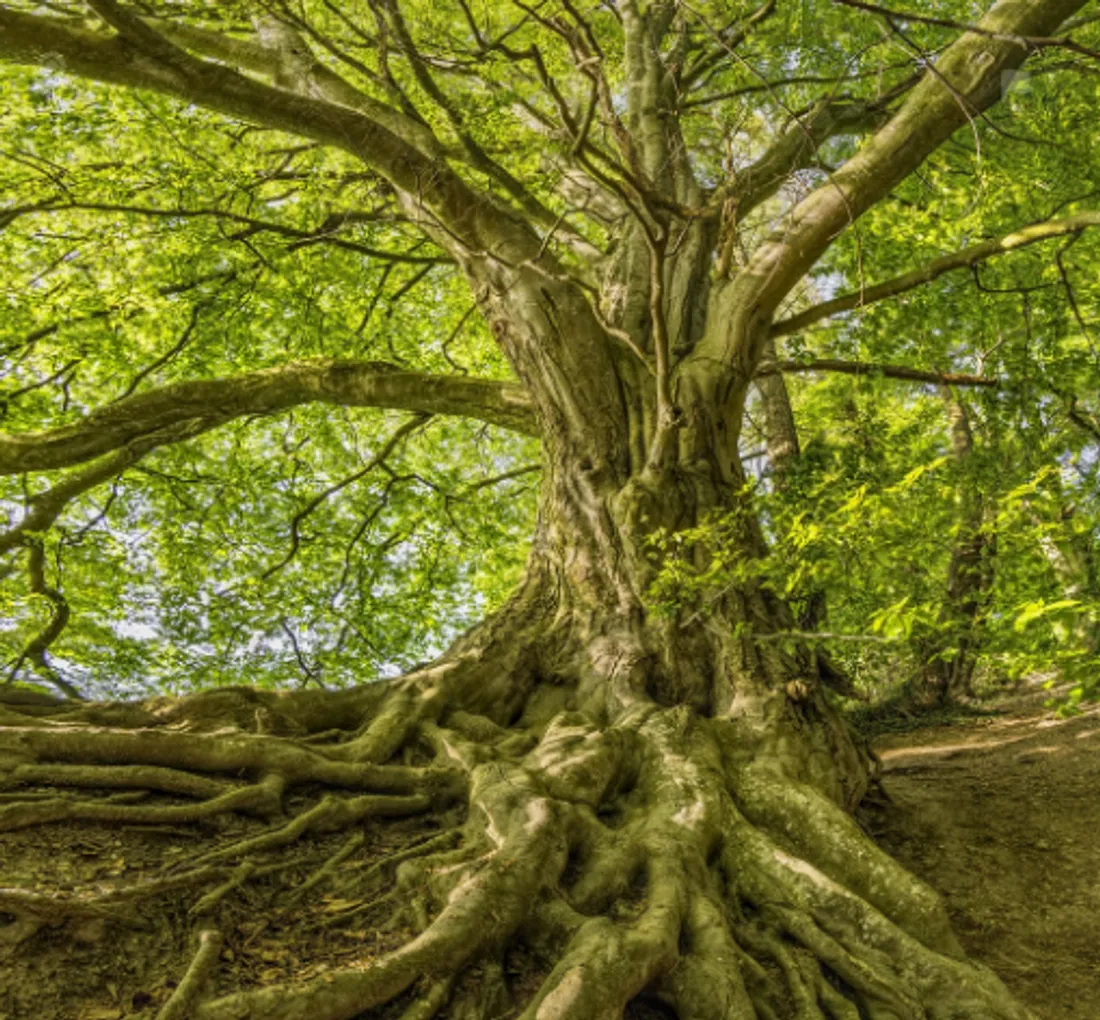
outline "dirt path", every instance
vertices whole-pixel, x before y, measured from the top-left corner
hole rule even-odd
[[[885,767],[884,785],[894,804],[874,816],[875,835],[888,851],[944,894],[955,926],[967,951],[997,971],[1010,988],[1044,1020],[1096,1020],[1100,1015],[1100,707],[1074,718],[1061,720],[1037,707],[1017,704],[1002,715],[882,738],[876,743]]]

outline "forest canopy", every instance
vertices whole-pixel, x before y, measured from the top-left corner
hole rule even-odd
[[[935,630],[966,491],[983,500],[981,528],[1000,539],[984,606],[986,667],[1001,676],[1080,656],[1060,636],[1095,624],[1096,320],[1096,55],[1087,51],[1093,23],[1084,15],[1072,40],[1036,47],[1024,70],[1003,74],[1004,101],[972,121],[836,243],[780,310],[775,340],[804,453],[794,483],[778,496],[770,484],[761,407],[752,404],[741,445],[767,510],[776,555],[802,557],[798,577],[830,592],[831,633],[899,638]],[[77,471],[25,474],[6,456],[2,656],[8,681],[60,677],[77,690],[104,695],[232,683],[341,685],[411,667],[499,604],[519,576],[532,523],[539,462],[537,443],[511,429],[410,406],[405,413],[302,400],[287,408],[257,408],[136,446],[84,482]],[[223,379],[325,357],[378,363],[381,371],[506,380],[511,377],[459,268],[404,215],[389,183],[339,147],[222,114],[157,91],[89,84],[58,55],[43,66],[6,66],[2,120],[3,426],[12,436],[79,422],[94,411],[189,381]],[[597,5],[580,35],[570,13],[507,4],[475,10],[460,3],[444,7],[270,9],[306,38],[325,72],[351,77],[373,104],[387,98],[414,111],[465,176],[531,213],[566,260],[608,248],[625,211],[611,187],[595,189],[576,167],[614,175],[614,121],[625,88],[614,7]],[[727,261],[850,155],[866,129],[971,17],[968,6],[911,19],[863,4],[805,3],[685,10],[686,72],[676,101],[694,173],[716,193],[773,169],[758,164],[820,130],[821,144],[766,181]],[[249,49],[251,6],[147,9],[209,60],[228,59],[217,46]],[[966,408],[975,447],[965,463],[951,460],[947,398]],[[834,652],[857,670],[884,648],[833,641]],[[96,19],[80,5],[50,5],[60,22],[91,31]],[[592,46],[608,51],[598,76],[575,61]],[[752,33],[744,48],[723,48],[746,16]],[[63,610],[67,621],[38,653],[33,645]],[[5,5],[5,33],[19,27],[19,5]],[[796,594],[784,564],[781,593]],[[888,368],[918,370],[896,382]]]

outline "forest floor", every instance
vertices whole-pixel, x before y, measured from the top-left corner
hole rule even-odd
[[[944,895],[955,929],[967,952],[996,971],[1014,993],[1044,1020],[1096,1020],[1100,1011],[1100,705],[1064,720],[1042,706],[1048,694],[1038,692],[988,705],[993,714],[882,736],[874,742],[884,766],[884,787],[892,803],[874,813],[869,825],[882,846]]]

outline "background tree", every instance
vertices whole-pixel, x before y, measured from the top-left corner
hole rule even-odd
[[[997,979],[964,959],[936,896],[878,850],[848,817],[873,778],[873,761],[824,696],[820,657],[798,635],[781,587],[762,579],[769,522],[755,513],[739,454],[746,400],[771,344],[825,322],[843,338],[864,330],[860,309],[1021,249],[1047,252],[1100,222],[1082,194],[1019,142],[1002,99],[1026,60],[1060,99],[1026,125],[1065,146],[1058,167],[1085,161],[1091,142],[1059,121],[1095,106],[1096,25],[1079,0],[1002,0],[973,25],[968,7],[928,20],[852,3],[678,4],[257,4],[141,6],[94,0],[86,4],[0,5],[0,50],[8,93],[4,254],[14,279],[5,334],[8,428],[0,443],[13,519],[1,542],[24,580],[12,609],[10,681],[34,669],[68,694],[116,679],[303,682],[295,691],[216,687],[183,699],[79,706],[14,695],[2,713],[5,781],[21,790],[0,812],[6,831],[67,821],[178,826],[239,813],[241,827],[167,874],[84,898],[5,893],[9,941],[27,949],[41,927],[110,908],[124,920],[145,900],[211,885],[182,923],[221,933],[235,889],[318,858],[286,898],[313,905],[369,818],[430,817],[421,841],[343,879],[342,921],[374,930],[385,917],[404,938],[333,971],[250,987],[229,967],[196,1016],[349,1018],[399,1001],[407,1016],[614,1017],[641,995],[684,1017],[1026,1017]],[[1085,294],[1063,247],[1053,260],[1062,288],[1045,315],[1072,325],[1049,348],[1073,369],[1045,389],[1062,413],[1089,416],[1075,396],[1092,369]],[[892,345],[887,377],[1001,389],[963,366],[932,316],[920,346]],[[999,216],[916,205],[908,190],[977,162],[1014,185],[997,193]],[[485,520],[478,510],[496,486],[528,487],[536,438],[542,479],[525,563],[502,537],[531,514],[522,498]],[[866,373],[868,363],[792,344],[779,368]],[[654,612],[650,586],[671,565],[705,597]],[[517,939],[535,962],[532,981],[515,980],[501,964]],[[53,786],[152,791],[148,800],[46,793]],[[220,940],[208,933],[180,996],[194,994]],[[408,625],[440,588],[451,593],[420,632]],[[1052,193],[1042,216],[1019,214],[1040,190]]]

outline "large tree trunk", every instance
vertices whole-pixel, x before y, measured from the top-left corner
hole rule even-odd
[[[670,621],[647,614],[643,593],[654,568],[644,541],[655,526],[683,527],[741,497],[735,438],[712,426],[722,412],[695,379],[685,434],[655,468],[652,444],[632,443],[628,428],[583,445],[546,387],[534,387],[546,434],[543,497],[527,577],[508,604],[436,662],[403,678],[337,693],[221,690],[130,705],[11,705],[2,709],[0,740],[5,788],[0,825],[11,858],[23,830],[63,833],[59,826],[196,828],[185,862],[151,836],[124,880],[3,890],[6,994],[19,1013],[44,957],[71,939],[82,945],[148,923],[129,956],[181,966],[187,931],[206,932],[178,997],[199,995],[193,1014],[202,1020],[337,1020],[373,1016],[602,1020],[617,1017],[639,996],[686,1020],[730,1018],[1025,1018],[994,975],[964,959],[937,896],[880,851],[849,817],[871,778],[872,761],[823,698],[810,655],[789,654],[759,637],[790,627],[786,609],[763,589],[731,591],[705,616]],[[293,946],[305,975],[267,984],[249,972],[240,901],[257,883],[267,893],[265,920],[275,927],[305,912],[318,929],[360,933],[369,949],[322,973],[309,966],[309,945]],[[412,815],[426,824],[387,860],[368,861],[361,839]],[[646,420],[648,399],[620,366],[611,380]],[[746,553],[758,551],[759,532],[744,513]],[[154,975],[135,966],[127,993]],[[517,950],[526,962],[522,979],[513,973]]]

